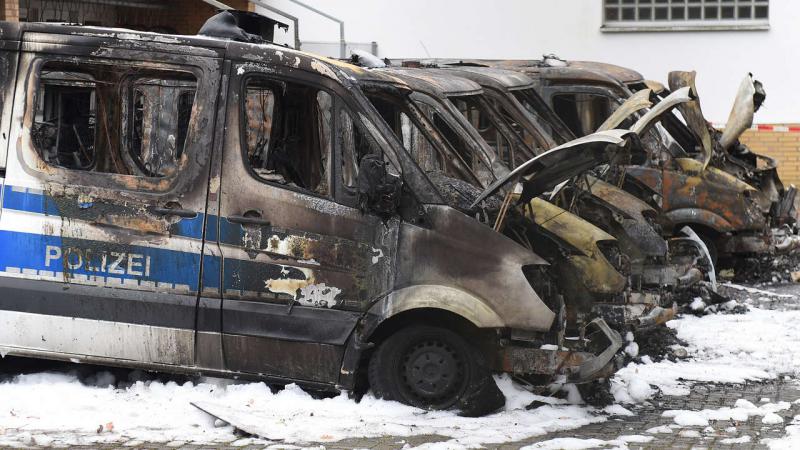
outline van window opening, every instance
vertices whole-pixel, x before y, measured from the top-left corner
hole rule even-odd
[[[354,190],[357,186],[357,179],[362,158],[367,155],[381,155],[388,173],[399,178],[400,172],[389,154],[378,145],[367,131],[362,128],[362,124],[356,121],[350,111],[344,107],[340,109],[339,122],[340,129],[339,135],[342,158],[342,183],[349,188]]]
[[[438,115],[434,108],[424,104],[412,104],[403,99],[390,98],[379,95],[368,95],[369,99],[389,126],[394,131],[406,150],[428,176],[437,173],[447,177],[461,179],[469,182],[478,187],[482,186],[478,176],[469,164],[473,162],[470,148],[460,138]],[[428,127],[438,133],[441,143],[437,144],[427,132],[423,131],[417,121],[428,120]],[[441,121],[438,125],[429,123],[431,118]],[[445,128],[450,132],[451,136],[446,136],[441,130]],[[469,163],[463,157],[464,152],[469,155]],[[456,151],[457,145],[463,151]],[[411,111],[413,106],[417,111]],[[441,147],[445,144],[447,149]]]
[[[481,138],[491,147],[501,160],[511,167],[515,167],[533,157],[533,152],[528,148],[524,146],[522,141],[516,141],[514,136],[507,135],[514,132],[513,126],[496,115],[484,101],[476,96],[463,96],[449,98],[470,124],[479,131]]]
[[[562,144],[573,139],[570,135],[570,130],[563,122],[558,115],[553,112],[535,91],[533,88],[510,91],[514,97],[530,114],[538,129],[542,130],[542,132],[555,139],[556,144]]]
[[[332,141],[332,96],[327,92],[318,88],[295,83],[282,82],[250,76],[245,83],[242,127],[247,164],[253,173],[261,180],[302,189],[324,196],[330,195],[329,169]]]
[[[48,62],[43,65],[37,90],[31,139],[40,157],[52,166],[75,170],[161,178],[173,175],[182,163],[192,115],[197,81],[192,74],[96,64]]]
[[[576,136],[584,136],[592,133],[597,130],[610,115],[612,112],[610,99],[606,96],[586,93],[561,93],[553,96],[553,108],[556,113]]]

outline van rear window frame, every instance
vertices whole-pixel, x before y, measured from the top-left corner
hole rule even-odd
[[[31,96],[26,101],[24,108],[20,163],[30,172],[34,172],[40,178],[66,185],[73,185],[77,188],[94,188],[140,192],[145,195],[161,196],[172,191],[179,185],[190,185],[197,180],[187,180],[185,174],[191,165],[190,158],[201,159],[199,144],[201,140],[200,135],[203,131],[197,124],[205,118],[213,120],[213,113],[202,113],[204,108],[209,108],[214,102],[212,96],[204,100],[201,95],[196,94],[186,134],[185,146],[183,152],[185,156],[174,172],[165,177],[154,177],[142,175],[78,170],[51,164],[44,160],[34,142],[32,132],[37,110],[43,71],[48,63],[71,65],[80,71],[82,65],[124,67],[157,73],[183,73],[194,77],[197,91],[208,82],[206,72],[200,66],[184,65],[158,61],[65,56],[57,54],[40,54],[32,52],[24,52],[21,66],[28,65],[27,75],[24,80],[24,91]],[[210,154],[203,158],[202,164],[206,166],[210,161]],[[27,65],[24,61],[26,56],[31,59]],[[119,124],[121,136],[124,124]]]

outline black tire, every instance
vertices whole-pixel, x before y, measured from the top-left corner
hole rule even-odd
[[[481,354],[460,335],[447,329],[424,325],[413,325],[400,330],[381,343],[371,357],[368,369],[368,379],[373,392],[376,397],[400,402],[425,409],[459,409],[462,415],[477,416],[493,412],[504,405],[506,399],[497,387]]]

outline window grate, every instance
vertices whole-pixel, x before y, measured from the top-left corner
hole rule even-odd
[[[769,0],[603,0],[604,28],[638,28],[649,29],[653,28],[676,29],[708,29],[721,28],[730,29],[767,27],[769,19]]]

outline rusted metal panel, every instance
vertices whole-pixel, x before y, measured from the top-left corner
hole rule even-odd
[[[713,148],[710,134],[708,124],[703,115],[700,104],[700,99],[695,84],[696,72],[670,72],[668,76],[670,89],[675,90],[684,87],[689,87],[692,91],[695,98],[690,102],[684,103],[678,107],[688,126],[700,140],[700,146],[703,156],[703,170],[707,167],[713,155]]]
[[[597,243],[604,241],[617,241],[614,237],[582,219],[546,201],[537,198],[532,200],[524,209],[527,218],[554,235],[565,241],[580,252],[566,256],[567,263],[582,274],[581,281],[590,292],[600,294],[615,294],[620,292],[626,287],[626,279],[624,275],[618,272],[614,266],[610,264],[598,247]]]
[[[617,128],[623,121],[636,112],[645,108],[649,108],[652,104],[650,97],[653,92],[647,88],[636,93],[629,98],[610,115],[596,131],[603,131]]]
[[[625,169],[627,175],[646,185],[660,196],[661,208],[664,214],[673,216],[673,223],[696,223],[711,227],[720,232],[764,229],[767,220],[756,204],[747,198],[744,191],[735,186],[721,182],[721,178],[715,179],[715,175],[708,171],[693,175],[683,172],[635,167],[629,167]]]

